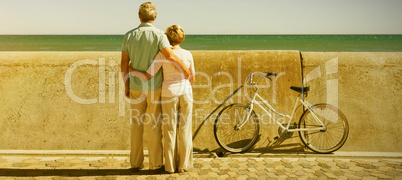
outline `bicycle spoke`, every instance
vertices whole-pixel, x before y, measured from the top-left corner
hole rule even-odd
[[[250,116],[248,121],[241,126],[243,127],[235,128],[242,124],[249,112],[245,105],[232,105],[225,108],[220,113],[215,123],[214,130],[216,139],[218,143],[223,149],[234,152],[241,152],[246,150],[252,146],[256,142],[256,138],[259,132],[259,124],[254,122],[256,121],[253,114]],[[224,124],[221,122],[225,122]]]
[[[322,125],[317,125],[317,121],[312,114],[311,111],[320,119],[325,126],[325,130],[311,131],[306,132],[302,133],[299,133],[301,139],[304,144],[312,150],[318,152],[323,153],[327,153],[332,152],[338,149],[342,146],[345,141],[347,137],[348,129],[345,125],[347,122],[343,115],[335,108],[331,106],[323,104],[315,105],[309,110],[305,112],[301,118],[299,123],[299,127],[308,129],[309,128],[319,127]]]

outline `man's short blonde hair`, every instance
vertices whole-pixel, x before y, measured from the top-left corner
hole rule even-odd
[[[157,13],[156,6],[151,2],[146,2],[142,4],[141,5],[139,9],[139,15],[140,19],[144,22],[154,21],[156,19]]]
[[[172,25],[166,29],[166,34],[171,45],[175,45],[179,44],[184,41],[185,37],[185,35],[184,31],[182,27],[178,25]]]

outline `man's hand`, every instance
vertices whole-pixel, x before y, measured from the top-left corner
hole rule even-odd
[[[185,79],[189,79],[191,75],[191,73],[186,71],[184,71]]]
[[[191,82],[189,83],[193,83],[195,79],[195,74],[193,74],[191,73],[189,77],[188,76],[188,80]]]
[[[129,90],[130,92],[129,81],[128,74],[129,60],[130,62],[128,55],[126,51],[122,51],[121,64],[121,70],[122,76],[125,86],[125,95],[128,99],[130,97]]]
[[[125,82],[125,97],[130,98],[130,93],[129,80],[126,84]]]

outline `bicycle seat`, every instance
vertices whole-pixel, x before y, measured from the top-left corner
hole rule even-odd
[[[305,92],[303,93],[305,93],[309,91],[309,87],[302,87],[304,88],[300,87],[291,86],[290,89],[291,89],[299,93]]]

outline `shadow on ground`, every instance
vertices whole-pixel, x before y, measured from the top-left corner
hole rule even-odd
[[[133,172],[129,169],[0,169],[0,177],[2,176],[15,177],[26,177],[49,176],[62,176],[71,177],[94,176],[103,176],[124,175],[150,175],[155,174],[147,170],[142,170],[139,172]]]
[[[257,147],[255,146],[244,152],[240,153],[234,153],[228,152],[225,150],[221,148],[213,149],[214,150],[204,149],[205,150],[197,149],[195,147],[194,152],[201,153],[199,154],[206,153],[215,153],[219,157],[224,157],[232,154],[236,154],[255,153],[260,153],[261,155],[268,154],[317,154],[309,150],[301,143],[290,143],[284,144],[283,141],[284,143],[287,139],[298,138],[300,137],[296,136],[290,136],[292,137],[288,137],[284,138],[283,137],[273,138],[269,138],[265,139],[263,143],[260,144],[265,144],[267,145]],[[256,144],[261,140],[260,136]],[[270,139],[274,139],[275,140],[270,140]]]

